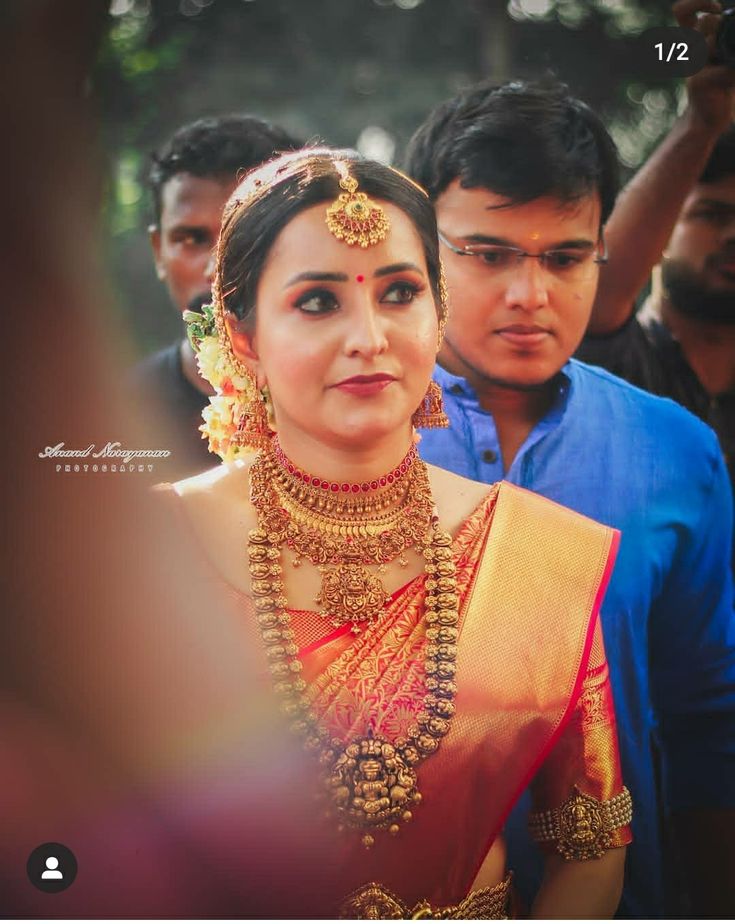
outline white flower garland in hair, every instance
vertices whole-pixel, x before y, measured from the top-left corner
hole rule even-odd
[[[216,394],[210,397],[209,404],[202,412],[204,423],[199,427],[203,438],[207,438],[209,451],[218,455],[225,463],[251,453],[251,448],[237,441],[236,435],[240,421],[252,402],[259,399],[254,379],[239,368],[230,346],[228,336],[223,324],[219,324],[214,305],[205,305],[200,312],[186,311],[183,316],[187,326],[187,335],[196,355],[199,371],[215,390]],[[224,337],[228,346],[223,350],[222,343]]]

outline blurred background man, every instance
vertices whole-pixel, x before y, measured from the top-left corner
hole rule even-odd
[[[259,118],[246,115],[231,115],[197,120],[180,128],[153,157],[149,180],[155,217],[149,231],[158,278],[165,283],[173,306],[181,313],[188,309],[196,311],[211,300],[212,253],[217,242],[223,209],[240,176],[279,152],[298,148],[301,144],[287,132]],[[201,414],[213,392],[209,383],[200,376],[193,350],[185,336],[142,361],[131,374],[135,401],[143,414],[154,405],[169,426],[165,447],[172,451],[170,459],[160,465],[155,477],[176,480],[217,464],[200,432]]]
[[[687,195],[663,254],[659,276],[650,297],[636,315],[634,301],[613,304],[609,299],[595,307],[592,330],[578,352],[578,358],[604,367],[642,388],[678,401],[713,427],[718,435],[729,468],[731,483],[735,480],[735,126],[730,126],[717,140],[699,178],[689,190],[681,181],[682,159],[669,154],[656,159],[656,180],[674,190],[677,198]],[[651,201],[647,221],[626,230],[635,239],[655,233],[661,224],[665,234],[667,223],[652,200],[650,192],[638,184],[639,208]],[[731,111],[735,89],[730,92]],[[735,69],[731,78],[735,87]]]
[[[687,105],[658,146],[619,197],[605,230],[611,260],[603,272],[587,333],[577,358],[602,366],[645,389],[676,400],[715,428],[729,467],[731,484],[735,475],[735,124],[735,10],[720,16],[718,5],[700,0],[680,0],[672,6],[679,25],[701,30],[707,38],[711,59],[686,82]],[[653,267],[660,263],[650,297],[636,316],[636,303],[647,284]]]

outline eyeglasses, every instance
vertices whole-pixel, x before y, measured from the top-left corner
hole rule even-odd
[[[535,254],[512,246],[489,244],[481,244],[460,246],[450,241],[440,230],[438,236],[440,241],[455,254],[477,258],[477,263],[484,270],[494,273],[499,273],[519,267],[526,258],[537,259],[542,268],[553,277],[570,281],[582,279],[590,276],[595,265],[608,263],[608,255],[604,237],[600,237],[601,250],[597,250],[594,246],[554,249]]]

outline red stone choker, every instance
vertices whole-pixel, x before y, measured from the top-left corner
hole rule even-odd
[[[279,444],[277,437],[274,437],[273,442],[275,456],[280,465],[291,475],[306,485],[333,492],[354,493],[376,491],[392,484],[406,475],[417,456],[416,446],[412,445],[401,463],[390,472],[369,482],[355,483],[342,482],[344,483],[329,482],[301,470],[292,463],[285,454]]]
[[[345,512],[358,513],[362,510],[380,510],[391,506],[405,493],[407,476],[418,456],[415,445],[411,446],[401,463],[388,473],[372,480],[360,483],[340,482],[331,482],[303,471],[291,462],[283,451],[276,436],[273,440],[273,457],[276,464],[275,473],[281,486],[294,498],[310,507],[318,509],[330,509],[336,504]]]

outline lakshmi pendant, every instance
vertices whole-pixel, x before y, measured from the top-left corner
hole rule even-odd
[[[389,598],[380,579],[368,571],[363,565],[356,563],[343,563],[332,569],[324,566],[319,567],[322,577],[320,591],[315,600],[321,608],[320,615],[330,620],[335,627],[340,627],[350,622],[352,634],[359,634],[361,630],[360,623],[371,624],[378,616]]]
[[[348,827],[362,829],[387,829],[393,836],[399,833],[400,822],[409,822],[412,817],[411,806],[419,803],[422,797],[417,788],[417,775],[411,764],[421,758],[411,746],[403,749],[381,737],[370,736],[351,743],[337,756],[325,781],[338,815]],[[374,844],[374,836],[367,832],[361,839],[367,849]]]

